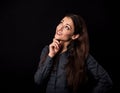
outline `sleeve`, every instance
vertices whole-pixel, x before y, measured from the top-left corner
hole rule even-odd
[[[89,55],[87,59],[87,68],[88,70],[92,75],[97,82],[97,83],[94,88],[93,87],[92,93],[108,93],[108,90],[109,92],[112,87],[113,83],[107,71],[99,64],[98,63],[93,57],[94,56]]]
[[[41,53],[40,57],[40,61],[36,72],[35,71],[34,79],[35,83],[39,85],[40,84],[44,82],[44,81],[48,76],[50,72],[52,65],[53,62],[51,61],[53,61],[52,58],[51,59],[48,55],[47,57],[46,54],[48,51],[48,46],[44,47]],[[46,58],[44,62],[42,63],[41,64],[41,60],[45,55],[46,57]]]

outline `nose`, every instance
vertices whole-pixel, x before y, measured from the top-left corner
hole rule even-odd
[[[59,31],[63,31],[64,26],[63,25],[59,25],[58,28]]]

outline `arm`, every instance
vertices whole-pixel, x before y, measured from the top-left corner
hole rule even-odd
[[[47,77],[48,77],[52,67],[53,62],[52,58],[53,60],[54,57],[59,51],[61,47],[61,43],[57,40],[54,38],[53,41],[49,46],[50,47],[47,46],[43,49],[40,57],[40,62],[37,70],[35,74],[34,79],[37,84],[42,84],[40,83],[44,82],[44,79],[46,82]],[[41,63],[43,58],[45,57],[46,55],[46,57],[43,63]]]
[[[42,82],[44,82],[45,79],[48,77],[49,74],[52,66],[52,64],[53,62],[52,62],[53,61],[52,58],[48,56],[47,54],[48,53],[48,46],[46,46],[45,48],[43,48],[43,50],[42,49],[41,56],[40,56],[40,62],[39,62],[39,65],[35,74],[34,76],[34,81],[35,81],[35,83],[37,83],[37,84],[41,84]],[[41,61],[43,57],[46,56],[46,58],[45,61],[42,64]],[[47,55],[47,56],[46,55]]]
[[[99,64],[98,63],[91,55],[89,55],[87,61],[87,68],[89,72],[90,70],[90,74],[91,72],[94,78],[97,82],[97,84],[94,88],[92,93],[107,93],[112,87],[112,81],[110,77],[104,68]]]

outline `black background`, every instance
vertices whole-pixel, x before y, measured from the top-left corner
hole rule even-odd
[[[1,0],[0,3],[0,89],[1,93],[24,93],[22,92],[31,93],[35,93],[35,87],[33,77],[39,61],[39,58],[41,50],[45,45],[50,43],[53,37],[55,30],[55,28],[57,24],[61,18],[65,13],[76,13],[82,15],[86,22],[88,29],[89,36],[90,40],[90,51],[91,53],[103,67],[107,70],[111,77],[113,81],[114,85],[112,91],[111,89],[111,93],[116,93],[120,87],[119,72],[119,64],[118,66],[120,56],[118,50],[119,46],[118,45],[118,37],[117,31],[113,30],[113,19],[111,10],[113,9],[112,4],[113,6],[113,2],[108,2],[104,0],[12,0],[14,1],[8,0]]]

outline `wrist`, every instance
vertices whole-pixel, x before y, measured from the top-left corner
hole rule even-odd
[[[52,58],[54,57],[54,54],[48,53],[48,56]]]

